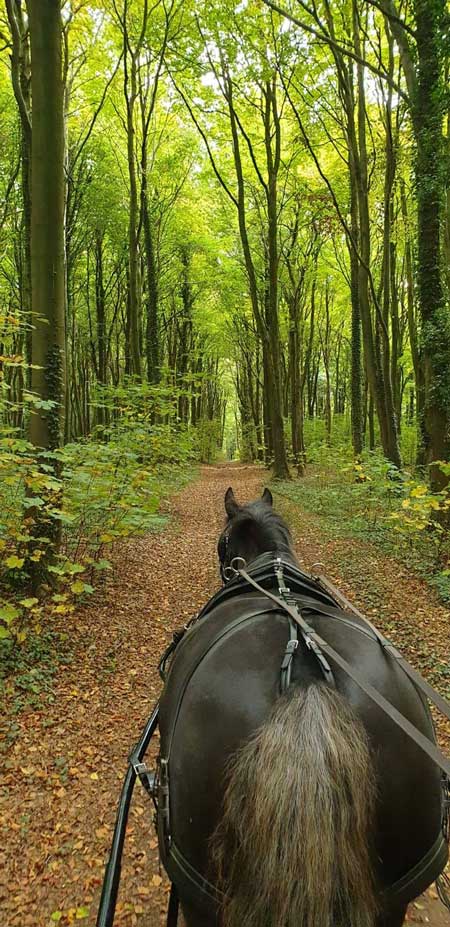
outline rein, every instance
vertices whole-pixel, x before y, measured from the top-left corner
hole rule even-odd
[[[299,628],[307,646],[314,654],[323,668],[324,655],[338,665],[382,710],[386,715],[420,747],[446,775],[450,778],[450,761],[438,747],[433,744],[405,717],[369,683],[365,681],[361,674],[356,670],[305,621],[298,606],[292,598],[288,601],[263,588],[243,567],[234,566],[232,561],[231,568],[257,591],[277,604],[292,620]],[[445,717],[450,721],[450,704],[432,688],[419,672],[415,670],[386,638],[365,618],[385,652],[396,661],[417,688],[421,690],[427,698],[431,700]],[[234,558],[238,561],[243,558]]]

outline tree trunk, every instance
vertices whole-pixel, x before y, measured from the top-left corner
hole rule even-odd
[[[374,340],[369,293],[372,289],[372,298],[376,298],[371,286],[370,273],[371,255],[369,202],[368,197],[368,166],[366,136],[366,108],[365,99],[364,68],[362,64],[357,63],[358,91],[357,111],[358,117],[358,144],[356,140],[356,129],[353,125],[352,114],[348,114],[350,134],[354,155],[355,181],[358,194],[359,232],[358,288],[367,376],[379,421],[382,444],[385,455],[397,466],[401,467],[401,459],[395,423],[387,398],[390,384],[385,382],[383,368],[379,361]],[[356,54],[361,57],[359,14],[357,7],[357,0],[353,0],[353,17],[354,21],[353,34]],[[380,323],[380,307],[376,306],[378,326]]]
[[[160,379],[160,360],[158,314],[158,282],[153,237],[149,212],[146,185],[143,180],[142,204],[146,275],[146,296],[145,345],[147,365],[147,378],[150,383],[157,384]]]
[[[281,369],[281,354],[278,313],[278,247],[277,178],[281,156],[281,133],[279,115],[277,109],[275,77],[272,83],[266,82],[263,89],[264,103],[264,123],[266,163],[268,179],[264,185],[267,207],[267,286],[265,296],[264,313],[260,310],[257,278],[247,228],[244,177],[240,149],[238,122],[233,100],[233,85],[226,66],[223,76],[230,121],[238,194],[234,201],[238,214],[239,230],[249,285],[250,299],[257,329],[263,343],[264,369],[264,416],[266,437],[270,431],[273,454],[273,470],[276,478],[290,478],[287,461],[282,410]]]
[[[139,244],[138,227],[139,223],[138,206],[138,197],[135,152],[135,132],[134,115],[137,92],[137,66],[135,53],[131,53],[128,61],[129,40],[125,21],[124,24],[124,93],[126,105],[128,170],[130,190],[128,227],[129,273],[128,281],[129,287],[128,307],[129,317],[129,333],[131,372],[137,377],[141,378],[140,323]]]
[[[42,401],[53,403],[50,409],[36,409],[30,420],[30,438],[36,447],[50,449],[60,447],[64,404],[65,358],[64,289],[65,279],[64,256],[64,130],[60,4],[54,0],[28,0],[27,5],[30,23],[33,117],[32,154],[31,266],[32,270],[32,307],[34,322],[32,351],[34,368],[32,372],[32,390]]]
[[[417,279],[418,303],[421,323],[420,354],[423,373],[423,412],[421,426],[424,448],[424,460],[430,464],[431,487],[436,491],[447,485],[448,479],[432,462],[450,458],[450,400],[448,386],[450,379],[450,325],[445,306],[442,282],[440,234],[445,186],[444,178],[443,123],[445,97],[444,62],[446,7],[445,0],[415,0],[414,7],[416,49],[410,47],[410,38],[403,27],[394,0],[385,0],[391,29],[397,41],[410,99],[412,123],[416,145],[416,162],[415,171],[418,218],[417,238],[418,248]]]
[[[6,5],[12,40],[11,65],[12,84],[20,118],[21,144],[21,177],[23,212],[23,224],[22,229],[23,243],[22,269],[20,282],[21,302],[21,310],[27,320],[26,339],[25,338],[27,363],[32,364],[32,329],[30,313],[31,309],[31,149],[32,138],[31,117],[30,43],[28,27],[22,4],[16,0],[7,0]],[[27,387],[31,388],[31,367],[27,371]]]
[[[417,277],[419,304],[421,317],[421,349],[423,365],[425,398],[424,415],[425,460],[431,465],[430,473],[432,488],[439,491],[449,481],[433,463],[437,460],[448,460],[450,453],[450,325],[445,306],[441,275],[441,247],[440,234],[444,188],[444,158],[442,129],[444,92],[442,73],[442,39],[441,34],[446,10],[444,0],[415,0],[417,55],[417,88],[414,103],[414,120],[417,142],[417,157],[416,176],[418,215],[418,258]]]
[[[285,446],[281,377],[281,350],[279,330],[278,303],[278,272],[279,268],[278,245],[278,224],[277,181],[280,159],[281,132],[276,95],[276,82],[274,78],[271,82],[267,82],[265,92],[265,141],[268,176],[266,191],[268,226],[268,288],[266,304],[266,319],[268,332],[269,358],[268,370],[270,375],[269,390],[269,404],[271,415],[274,463],[273,467],[274,477],[278,479],[289,479],[289,471]],[[272,149],[273,139],[275,133],[275,153]]]
[[[289,358],[291,399],[290,403],[291,413],[292,451],[295,465],[299,476],[304,476],[306,462],[305,457],[304,426],[304,404],[301,362],[299,321],[296,293],[289,305],[290,322],[289,335]]]

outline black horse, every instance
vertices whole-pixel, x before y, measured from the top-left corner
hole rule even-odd
[[[295,649],[289,688],[280,696],[280,671],[290,634],[287,616],[265,596],[234,581],[213,599],[207,614],[192,627],[177,648],[160,706],[159,838],[163,863],[177,888],[187,927],[382,927],[401,927],[409,901],[434,881],[445,865],[447,850],[442,831],[442,793],[439,769],[337,665],[332,667],[335,687],[326,684],[314,655],[300,642]],[[281,559],[291,580],[290,585],[310,625],[419,730],[434,742],[433,728],[427,704],[400,667],[387,656],[367,623],[337,608],[298,567],[287,525],[273,510],[271,493],[265,489],[262,500],[240,507],[230,488],[224,497],[228,521],[217,546],[222,575],[228,579],[233,559],[242,556],[251,575],[263,575],[265,565]]]

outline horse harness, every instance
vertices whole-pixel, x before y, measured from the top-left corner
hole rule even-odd
[[[353,613],[366,625],[367,633],[372,633],[387,654],[398,663],[413,683],[439,710],[450,721],[450,703],[439,694],[408,662],[387,638],[334,588],[330,582],[319,576],[313,578],[277,557],[270,559],[269,564],[278,586],[278,596],[260,584],[246,571],[244,558],[236,557],[223,573],[226,584],[184,628],[174,632],[173,640],[164,653],[159,665],[160,676],[165,681],[168,661],[187,631],[199,620],[205,617],[229,590],[231,581],[240,579],[272,601],[287,614],[289,621],[289,637],[280,670],[280,693],[284,693],[290,685],[292,661],[301,639],[314,657],[324,681],[335,688],[335,680],[327,657],[331,658],[385,713],[401,729],[435,762],[448,780],[450,776],[450,760],[423,735],[372,686],[332,647],[325,641],[303,617],[297,594],[293,594],[285,581],[285,572],[290,571],[292,577],[301,577],[302,583],[313,581],[326,597],[313,606],[316,613],[328,616],[339,621],[351,622],[351,616],[344,612],[340,615],[330,611],[329,607],[336,608],[338,596]],[[252,562],[252,573],[256,572],[258,567],[267,564],[267,554]]]
[[[381,710],[428,755],[441,770],[443,786],[443,831],[424,858],[396,884],[386,891],[389,902],[400,904],[402,898],[415,896],[444,868],[448,852],[445,842],[450,836],[450,760],[331,646],[314,629],[302,614],[312,608],[316,613],[350,625],[378,642],[388,656],[397,662],[416,688],[436,705],[444,716],[450,720],[450,706],[403,657],[396,648],[323,577],[308,575],[288,561],[272,554],[265,554],[252,562],[250,575],[242,558],[236,558],[222,570],[224,586],[182,629],[174,632],[172,641],[164,653],[159,664],[160,677],[165,681],[169,663],[175,651],[193,626],[227,598],[254,590],[273,602],[287,616],[289,633],[280,668],[279,689],[281,695],[291,686],[293,661],[296,651],[302,645],[309,651],[325,683],[334,688],[336,684],[330,661],[344,671]],[[167,927],[176,927],[178,916],[178,897],[175,881],[199,893],[209,905],[220,904],[221,896],[217,889],[192,867],[174,844],[171,833],[168,770],[168,757],[159,757],[156,775],[149,772],[144,759],[149,740],[157,724],[157,706],[140,740],[130,755],[129,775],[133,782],[137,776],[155,804],[160,837],[171,865],[172,886],[168,912]],[[123,839],[115,854],[113,849],[108,867],[112,893],[117,893],[118,877],[113,864],[120,867],[116,857],[122,855]],[[449,882],[444,874],[437,886],[442,901],[450,908]],[[113,922],[101,913],[107,907],[104,888],[97,926],[108,927]],[[271,591],[276,584],[278,595]],[[425,881],[431,871],[432,879]]]

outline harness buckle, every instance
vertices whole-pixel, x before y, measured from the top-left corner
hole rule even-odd
[[[156,773],[148,768],[145,762],[141,761],[136,758],[136,754],[132,752],[129,757],[129,763],[133,770],[136,776],[140,781],[145,790],[154,801],[155,796],[155,789],[157,777]]]
[[[298,639],[290,639],[287,643],[281,666],[281,671],[288,669],[293,658],[293,656],[298,647],[299,643]]]
[[[308,649],[312,651],[315,657],[318,661],[327,682],[335,687],[334,677],[330,666],[327,660],[319,646],[313,638],[306,631],[304,634],[304,640]]]
[[[158,807],[158,813],[160,816],[163,835],[167,851],[170,850],[172,840],[170,826],[170,808],[169,785],[168,759],[159,757],[159,793],[160,799]]]

